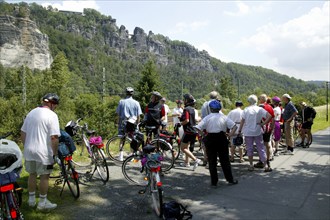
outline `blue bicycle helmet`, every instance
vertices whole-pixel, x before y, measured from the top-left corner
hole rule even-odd
[[[214,110],[219,110],[220,111],[222,107],[220,102],[217,100],[213,100],[209,103],[209,107]]]

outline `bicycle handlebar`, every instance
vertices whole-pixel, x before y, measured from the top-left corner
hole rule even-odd
[[[13,134],[13,132],[9,132],[7,133],[2,136],[0,136],[0,140],[3,139],[4,139]]]

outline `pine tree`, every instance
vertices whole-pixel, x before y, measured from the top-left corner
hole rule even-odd
[[[150,94],[152,91],[156,91],[161,92],[160,89],[161,89],[160,84],[160,78],[155,65],[153,61],[149,60],[144,66],[144,68],[142,72],[142,76],[139,82],[138,83],[137,89],[138,93],[137,98],[140,103],[142,109],[144,109],[147,105],[150,99]]]

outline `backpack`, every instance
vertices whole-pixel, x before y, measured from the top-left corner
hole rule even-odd
[[[171,201],[167,203],[164,203],[163,206],[164,220],[185,220],[192,219],[192,215],[191,212],[186,209],[186,207],[179,203],[175,201]]]
[[[60,130],[61,136],[59,138],[58,153],[60,157],[66,156],[73,153],[76,149],[74,142],[72,138],[66,131],[62,130]]]

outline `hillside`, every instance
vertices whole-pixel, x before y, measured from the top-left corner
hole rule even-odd
[[[221,92],[223,96],[232,99],[238,98],[239,94],[244,94],[265,92],[269,94],[281,94],[285,93],[296,94],[302,94],[307,92],[318,92],[319,86],[315,84],[311,84],[273,71],[262,67],[244,65],[236,63],[226,63],[212,57],[205,51],[199,51],[187,42],[172,40],[162,35],[154,35],[151,30],[148,34],[141,28],[136,26],[131,37],[123,24],[118,28],[115,18],[103,15],[93,9],[85,9],[83,14],[78,13],[62,12],[50,7],[46,9],[35,3],[28,5],[26,3],[12,4],[1,2],[0,16],[10,17],[12,19],[0,19],[0,26],[7,22],[19,29],[15,18],[22,18],[32,21],[30,25],[35,25],[47,38],[49,42],[49,53],[53,58],[60,52],[64,52],[69,62],[69,70],[86,81],[87,91],[94,93],[101,93],[103,88],[102,79],[103,67],[105,71],[106,89],[106,94],[121,94],[125,86],[135,86],[140,77],[140,73],[144,64],[152,58],[157,65],[163,89],[162,93],[166,94],[169,99],[174,100],[180,97],[182,92],[189,92],[198,98],[205,96],[208,92],[215,89]],[[0,48],[4,45],[8,32],[1,31]],[[5,67],[19,67],[24,63],[11,62]],[[37,65],[33,65],[29,68],[33,69]],[[14,42],[14,47],[19,43]],[[45,57],[47,52],[43,52]],[[3,53],[3,47],[0,52]]]

